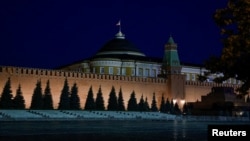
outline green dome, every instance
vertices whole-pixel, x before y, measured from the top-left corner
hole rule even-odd
[[[138,56],[145,56],[145,54],[140,51],[135,45],[126,39],[124,38],[115,38],[109,41],[105,44],[104,45],[97,53],[96,55],[98,56],[99,55],[121,55],[126,54]]]

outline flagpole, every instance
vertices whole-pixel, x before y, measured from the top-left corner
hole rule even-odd
[[[121,21],[120,19],[116,25],[119,26],[119,32],[121,32]]]
[[[116,25],[117,26],[119,26],[119,31],[116,35],[116,38],[123,39],[124,39],[124,35],[121,31],[121,21],[120,19]]]
[[[119,20],[119,32],[121,32],[121,20]]]

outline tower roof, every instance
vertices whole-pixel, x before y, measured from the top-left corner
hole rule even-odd
[[[177,49],[177,45],[174,41],[172,36],[170,36],[168,41],[166,45],[165,44],[165,49],[163,58],[163,62],[162,67],[168,71],[170,73],[180,73],[181,69],[181,67],[180,63]]]
[[[170,44],[175,44],[173,37],[170,35],[170,36],[167,43]]]

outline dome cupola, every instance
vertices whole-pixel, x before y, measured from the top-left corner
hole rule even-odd
[[[145,56],[145,54],[140,51],[134,44],[129,41],[130,40],[125,39],[125,35],[121,32],[121,26],[120,21],[117,25],[119,26],[119,30],[117,34],[116,33],[115,38],[112,39],[106,43],[104,45],[97,53],[95,56],[110,55],[124,55],[141,56]]]

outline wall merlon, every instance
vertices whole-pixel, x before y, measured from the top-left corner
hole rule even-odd
[[[57,107],[60,98],[60,94],[63,87],[63,83],[66,77],[71,87],[73,83],[77,83],[79,90],[79,94],[81,101],[82,106],[84,106],[87,95],[89,87],[93,85],[93,90],[96,96],[99,86],[102,86],[102,90],[104,95],[105,101],[105,106],[109,102],[107,101],[109,94],[112,85],[116,87],[116,92],[118,92],[118,88],[122,87],[123,92],[124,96],[124,101],[127,102],[130,97],[131,92],[134,90],[136,93],[137,99],[139,99],[142,93],[150,101],[152,97],[153,92],[155,92],[157,99],[157,103],[160,104],[161,97],[163,93],[166,98],[169,97],[169,98],[173,95],[168,91],[170,90],[169,85],[174,84],[178,87],[171,87],[171,89],[179,91],[181,89],[185,89],[185,93],[183,95],[175,95],[183,98],[189,102],[193,102],[200,99],[202,95],[206,95],[210,92],[212,87],[217,86],[233,87],[236,88],[240,86],[236,84],[222,83],[222,84],[210,82],[191,81],[186,81],[184,75],[174,75],[170,77],[171,79],[148,77],[131,76],[117,75],[103,74],[85,73],[76,71],[58,70],[46,69],[28,68],[20,67],[0,66],[0,90],[2,90],[9,76],[11,80],[11,86],[14,95],[19,83],[22,87],[22,90],[25,97],[25,100],[28,108],[30,104],[32,95],[36,84],[37,80],[41,80],[42,84],[43,90],[46,85],[47,80],[50,80],[51,90],[53,95],[54,105],[55,109]],[[172,83],[169,83],[169,79]]]
[[[5,66],[0,66],[0,73],[6,73],[11,76],[12,75],[24,75],[33,76],[38,77],[36,76],[42,77],[40,76],[49,77],[54,77],[77,78],[94,79],[111,80],[130,81],[141,82],[162,83],[166,83],[166,79],[160,78],[153,78],[155,77],[149,78],[151,77],[148,78],[136,76],[124,76],[116,75],[102,74],[86,73],[73,71],[57,70],[46,69],[30,68],[19,67]]]
[[[237,86],[237,88],[240,87],[239,85],[227,83],[219,83],[207,82],[193,81],[186,81],[185,84],[188,85],[199,86],[214,87],[219,87],[217,86],[224,87],[232,87],[236,88]]]

